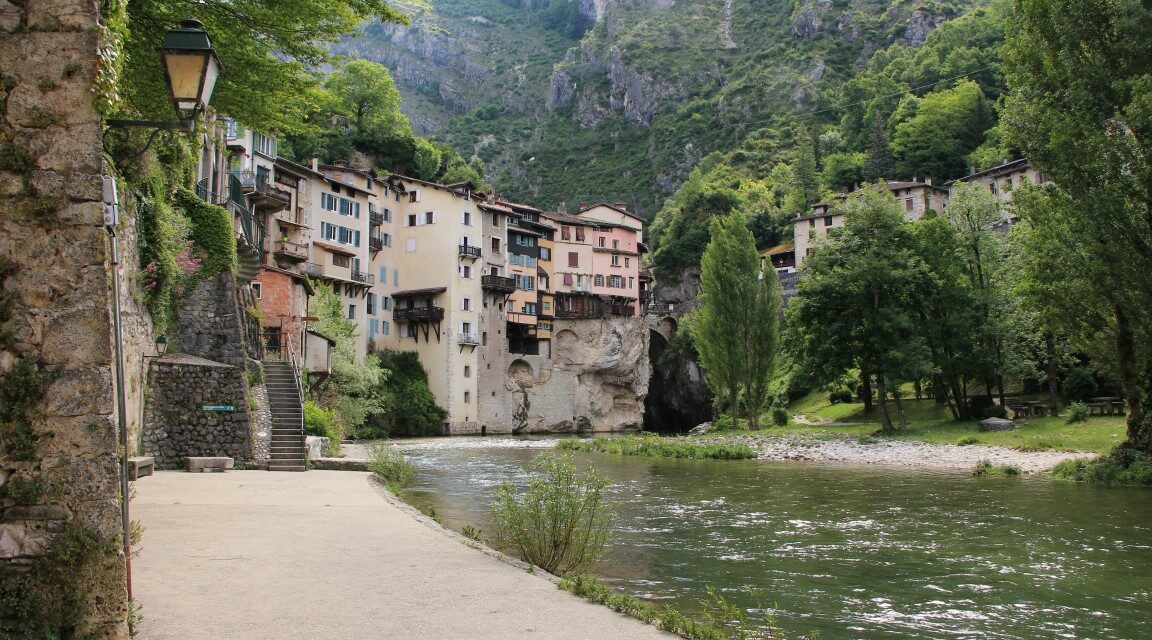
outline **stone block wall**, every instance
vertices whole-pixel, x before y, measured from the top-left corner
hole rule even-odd
[[[259,360],[259,353],[251,353],[259,348],[258,330],[251,328],[252,321],[242,301],[247,301],[250,294],[246,288],[239,289],[234,275],[222,272],[218,277],[199,282],[178,313],[179,330],[173,350],[240,368],[245,366],[246,356],[252,355]]]
[[[44,625],[50,635],[126,639],[125,565],[115,542],[121,528],[111,321],[110,256],[101,207],[101,117],[93,108],[92,91],[97,71],[99,4],[90,0],[0,0],[0,274],[0,388],[5,394],[0,411],[0,605],[20,602],[23,609],[0,606],[0,637],[25,637],[29,624]]]
[[[157,360],[153,366],[150,386],[152,399],[146,409],[141,449],[147,455],[155,457],[156,469],[178,469],[183,467],[185,456],[223,456],[235,458],[238,467],[253,463],[253,434],[246,396],[247,382],[245,369],[182,354],[169,354]],[[234,411],[204,410],[206,406],[232,406]]]

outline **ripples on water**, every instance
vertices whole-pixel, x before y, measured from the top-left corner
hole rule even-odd
[[[773,612],[779,625],[796,634],[819,630],[822,638],[1105,638],[1152,639],[1148,615],[1152,574],[1152,492],[1144,489],[1100,489],[1038,479],[976,478],[961,473],[796,463],[677,461],[581,454],[578,458],[614,479],[613,496],[621,504],[617,537],[599,572],[607,582],[637,595],[693,610],[710,584],[749,610]],[[467,524],[491,530],[490,504],[493,490],[505,481],[524,484],[526,463],[555,442],[548,439],[455,438],[398,442],[420,470],[419,492],[454,529]]]

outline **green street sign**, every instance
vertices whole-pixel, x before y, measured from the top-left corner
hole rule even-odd
[[[231,405],[205,405],[201,408],[206,411],[225,412],[231,412],[235,411],[235,406]]]

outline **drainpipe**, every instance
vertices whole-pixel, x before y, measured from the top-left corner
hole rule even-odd
[[[112,254],[111,261],[112,271],[114,344],[117,397],[119,444],[121,449],[120,472],[120,487],[122,498],[122,530],[123,546],[126,574],[126,586],[129,608],[133,599],[131,571],[131,522],[129,508],[128,435],[126,419],[125,376],[121,314],[120,257],[116,230],[118,223],[119,208],[118,187],[115,178],[111,176],[103,176],[104,227],[111,240]]]

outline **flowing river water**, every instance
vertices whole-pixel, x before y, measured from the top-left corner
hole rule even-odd
[[[749,611],[771,613],[790,638],[817,630],[823,639],[940,638],[1009,638],[1152,639],[1152,490],[1136,488],[1107,489],[1029,477],[973,477],[966,473],[792,462],[684,461],[576,453],[578,466],[590,464],[615,482],[611,494],[619,504],[617,535],[596,573],[618,589],[690,612],[698,609],[709,585]],[[490,508],[494,490],[504,481],[523,485],[526,465],[552,443],[542,440],[455,438],[397,443],[419,469],[415,500],[433,507],[447,526],[458,530],[466,525],[492,531]]]

